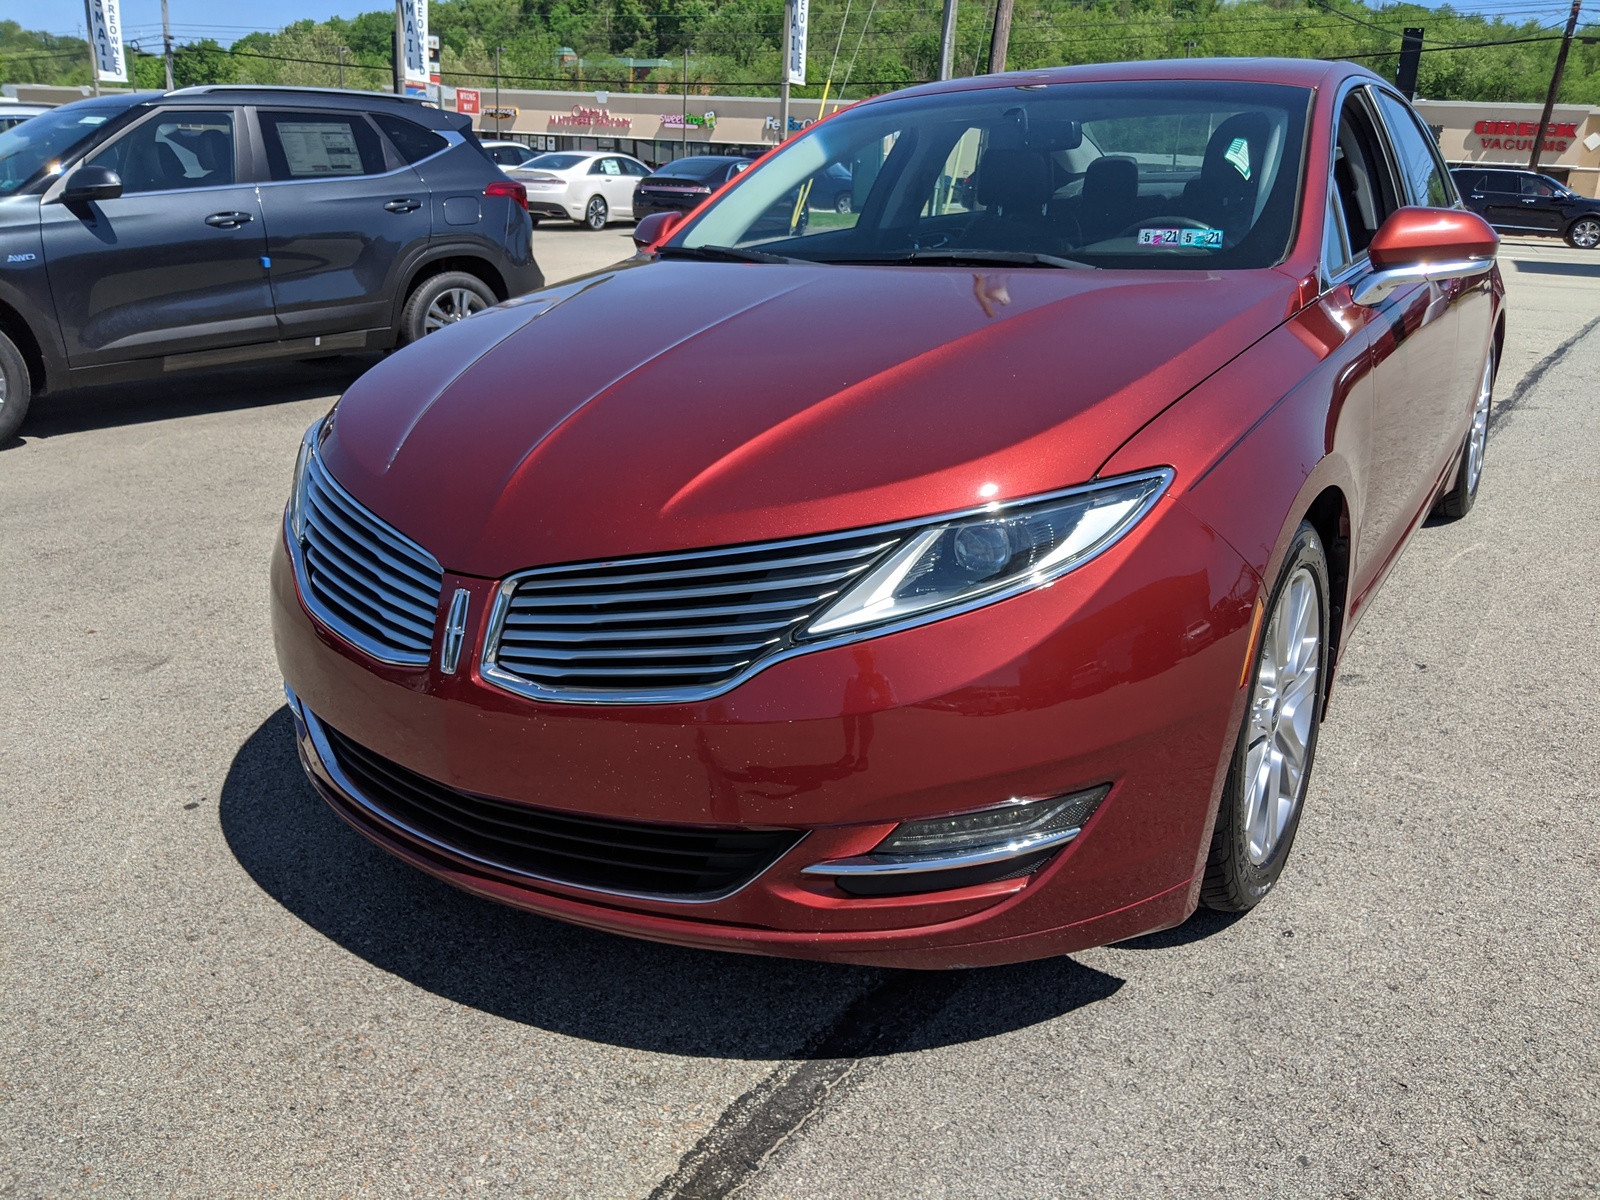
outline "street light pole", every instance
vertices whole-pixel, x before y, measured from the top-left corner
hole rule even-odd
[[[174,55],[168,5],[168,0],[162,0],[161,7],[163,34],[165,73],[165,84],[168,91],[174,90]]]
[[[395,10],[396,22],[394,41],[394,94],[405,95],[404,29],[405,23],[403,0],[396,0]]]
[[[687,155],[688,104],[689,49],[685,45],[684,52],[684,61],[682,87],[682,111],[683,121],[681,131],[681,146],[685,155]]]
[[[939,80],[947,80],[952,77],[953,65],[953,47],[956,23],[956,12],[957,0],[945,0],[942,19]]]
[[[1573,0],[1567,23],[1557,57],[1551,82],[1531,150],[1528,169],[1532,172],[1538,172],[1543,147],[1551,119],[1580,12],[1581,0]]]

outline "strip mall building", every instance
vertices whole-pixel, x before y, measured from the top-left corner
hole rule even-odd
[[[1418,100],[1414,106],[1431,126],[1448,163],[1453,166],[1496,166],[1526,169],[1542,112],[1542,105]],[[1600,197],[1600,107],[1557,105],[1545,130],[1540,169],[1584,196]]]

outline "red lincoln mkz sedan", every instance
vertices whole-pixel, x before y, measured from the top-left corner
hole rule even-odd
[[[492,309],[396,354],[364,377],[306,434],[272,571],[277,649],[309,779],[349,824],[396,856],[471,892],[563,920],[684,945],[910,967],[960,967],[1055,955],[1181,923],[1200,903],[1241,911],[1277,881],[1295,835],[1331,678],[1365,606],[1427,514],[1464,515],[1479,485],[1503,311],[1494,232],[1462,207],[1426,127],[1380,78],[1344,63],[1198,60],[1029,72],[934,84],[859,104],[795,137],[690,215],[650,217],[638,259]],[[853,180],[850,213],[815,212],[806,185],[837,165]]]

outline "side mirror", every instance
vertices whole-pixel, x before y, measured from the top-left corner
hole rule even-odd
[[[1499,241],[1497,233],[1479,216],[1464,210],[1405,207],[1392,214],[1373,237],[1368,250],[1373,272],[1353,285],[1352,294],[1355,303],[1370,307],[1382,302],[1396,289],[1412,283],[1478,277],[1492,270]]]
[[[637,224],[632,236],[633,242],[641,252],[666,240],[684,219],[684,214],[679,212],[657,212],[642,218]]]
[[[119,173],[104,166],[85,165],[78,168],[66,179],[61,201],[68,204],[114,199],[122,195],[123,185]]]

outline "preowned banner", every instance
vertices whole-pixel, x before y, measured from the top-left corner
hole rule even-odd
[[[120,0],[86,0],[90,29],[90,37],[94,47],[98,80],[102,82],[130,82],[122,39],[122,29],[120,17]]]
[[[793,19],[788,34],[787,79],[790,84],[802,86],[806,83],[806,49],[808,14],[808,0],[792,0]]]
[[[430,81],[427,46],[428,36],[428,0],[401,0],[400,4],[403,24],[404,68],[407,91],[425,92]]]

